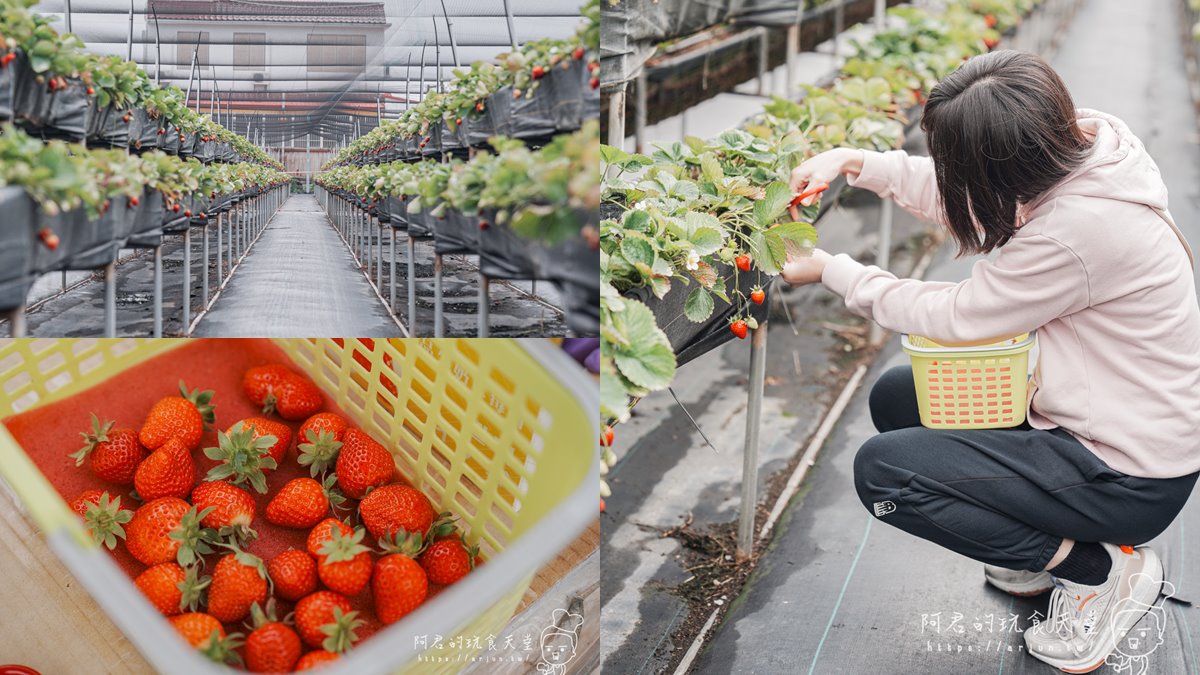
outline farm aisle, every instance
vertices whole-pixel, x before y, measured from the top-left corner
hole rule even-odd
[[[198,337],[218,336],[227,337],[304,335],[314,337],[342,336],[383,337],[399,335],[399,328],[391,319],[312,195],[293,195],[272,219],[208,314],[200,322],[193,334]]]
[[[1044,614],[1046,600],[1016,600],[984,585],[981,565],[911,537],[871,517],[859,502],[852,485],[852,463],[858,447],[874,433],[866,406],[869,386],[886,368],[908,362],[893,338],[826,444],[798,499],[784,514],[771,549],[761,559],[754,577],[696,661],[693,673],[906,673],[1048,673],[1057,671],[1023,654],[1023,640],[1011,622],[1024,629],[1035,611]],[[1173,0],[1131,3],[1120,0],[1088,0],[1083,3],[1052,62],[1071,89],[1079,106],[1100,109],[1122,117],[1145,142],[1167,181],[1172,214],[1194,246],[1200,245],[1200,149],[1180,44],[1177,5]],[[1178,597],[1200,602],[1200,497],[1196,496],[1171,528],[1152,543],[1163,558]],[[1200,673],[1200,610],[1168,602],[1162,643],[1150,652],[1147,673]],[[945,247],[927,278],[955,281],[970,273],[970,260],[955,261]],[[792,337],[784,330],[774,330],[770,341],[780,347]],[[1113,672],[1109,665],[1096,672]]]

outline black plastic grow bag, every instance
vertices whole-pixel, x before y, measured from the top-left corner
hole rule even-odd
[[[478,217],[476,224],[478,235],[478,251],[480,259],[480,271],[487,277],[496,279],[527,280],[543,278],[539,273],[539,260],[546,252],[543,244],[520,237],[506,224],[497,224],[496,209],[485,209]],[[487,222],[487,228],[479,231],[479,222]]]
[[[684,315],[684,303],[696,284],[683,285],[676,282],[663,298],[657,298],[646,288],[633,289],[626,294],[642,301],[654,312],[659,326],[667,336],[676,355],[677,364],[682,365],[736,337],[729,329],[730,319],[739,312],[736,307],[714,298],[717,306],[710,318],[702,323],[693,323]],[[746,297],[755,285],[761,285],[769,293],[771,277],[757,271],[737,273],[737,286]],[[726,287],[732,297],[736,267],[721,264],[717,269],[718,274],[725,279]],[[747,304],[751,314],[760,324],[767,319],[770,298],[761,305]]]
[[[429,215],[429,208],[427,207],[420,212],[406,211],[407,228],[409,237],[413,239],[430,239],[434,237],[434,227],[433,222],[436,219]]]
[[[122,197],[111,201],[109,209],[94,220],[88,220],[82,231],[92,239],[78,247],[72,246],[72,250],[59,268],[69,270],[92,270],[101,268],[114,261],[120,246],[127,237],[136,213],[128,207],[126,199]]]
[[[465,215],[454,209],[447,209],[443,220],[438,220],[434,233],[434,245],[436,253],[441,255],[474,253],[477,249],[479,231],[477,219]]]
[[[186,133],[180,141],[180,147],[178,152],[179,156],[186,158],[192,157],[196,155],[197,147],[200,142],[198,133]]]
[[[35,237],[38,206],[19,186],[0,187],[0,213],[4,213],[4,225],[0,229],[0,311],[9,311],[23,305],[29,289],[34,281],[33,262],[36,250],[40,245]]]
[[[18,57],[7,67],[0,68],[0,121],[9,121],[14,117],[13,105],[18,78],[25,77],[28,71],[15,67],[21,60],[20,56],[21,52],[17,51]]]
[[[528,141],[544,141],[557,133],[577,130],[582,125],[586,67],[583,61],[569,60],[567,69],[556,65],[541,79],[533,92],[514,99],[514,89],[510,86],[504,87],[490,96],[488,102],[498,134]]]
[[[132,110],[132,117],[128,132],[130,147],[139,150],[150,150],[160,148],[165,140],[165,133],[159,133],[165,121],[160,117],[156,119],[151,119],[148,113],[143,109]]]
[[[196,159],[206,164],[213,162],[216,158],[217,154],[217,143],[213,141],[196,140],[194,143],[194,155]]]
[[[165,126],[165,133],[159,147],[166,153],[171,154],[180,155],[181,141],[181,136],[177,128],[167,123]]]
[[[408,226],[407,201],[399,197],[393,196],[387,198],[387,208],[390,218],[390,224],[395,228],[401,230],[407,230]]]
[[[220,161],[227,163],[237,163],[240,159],[236,151],[230,143],[222,143],[218,146],[217,159]]]
[[[458,126],[457,133],[461,141],[465,146],[476,147],[486,147],[490,138],[496,135],[496,125],[493,119],[493,115],[491,107],[486,107],[482,113],[473,112],[465,118],[463,124]]]
[[[161,243],[164,220],[167,213],[164,209],[164,201],[162,195],[156,190],[145,188],[131,227],[131,231],[124,245],[136,248],[144,248],[156,246]]]
[[[52,216],[39,211],[35,228],[38,232],[43,228],[48,228],[58,236],[60,243],[54,251],[43,245],[37,247],[33,262],[34,275],[66,269],[67,261],[77,256],[92,252],[99,242],[100,237],[98,233],[101,228],[98,221],[90,221],[83,207]]]

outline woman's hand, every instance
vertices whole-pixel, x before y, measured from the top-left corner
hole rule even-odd
[[[792,171],[789,184],[793,194],[801,194],[821,183],[828,184],[842,174],[856,176],[861,172],[863,161],[863,151],[849,148],[836,148],[811,157]],[[818,196],[814,195],[802,200],[801,205],[810,206]]]
[[[813,250],[810,256],[791,257],[785,264],[781,272],[782,278],[791,285],[797,286],[821,282],[825,266],[832,256],[828,253],[819,248]]]

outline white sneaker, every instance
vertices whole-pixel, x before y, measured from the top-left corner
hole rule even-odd
[[[1057,578],[1046,620],[1024,632],[1024,637],[1030,655],[1064,671],[1072,673],[1085,673],[1099,668],[1121,639],[1144,615],[1158,599],[1164,580],[1162,564],[1154,551],[1147,547],[1134,548],[1102,544],[1112,558],[1112,568],[1107,579],[1098,586],[1087,586]]]
[[[985,564],[985,580],[995,587],[1011,595],[1023,597],[1030,597],[1040,595],[1049,591],[1055,587],[1053,577],[1047,572],[1033,572],[1022,570],[1014,570]]]

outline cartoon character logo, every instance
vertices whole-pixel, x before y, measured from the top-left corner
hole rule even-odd
[[[538,672],[547,675],[566,675],[566,665],[576,656],[576,648],[579,636],[578,632],[583,622],[583,618],[580,614],[571,613],[564,609],[555,609],[552,615],[553,623],[542,631],[540,644],[542,657],[537,666]]]
[[[1127,673],[1131,675],[1145,675],[1149,666],[1149,657],[1164,641],[1164,633],[1166,626],[1166,611],[1163,605],[1168,598],[1173,597],[1175,588],[1171,582],[1164,581],[1160,597],[1156,604],[1149,605],[1130,599],[1123,600],[1121,608],[1116,612],[1115,619],[1119,621],[1123,615],[1136,615],[1142,617],[1114,646],[1113,650],[1104,661],[1117,673]],[[1137,573],[1131,578],[1130,583],[1135,584],[1135,578],[1144,573]]]

